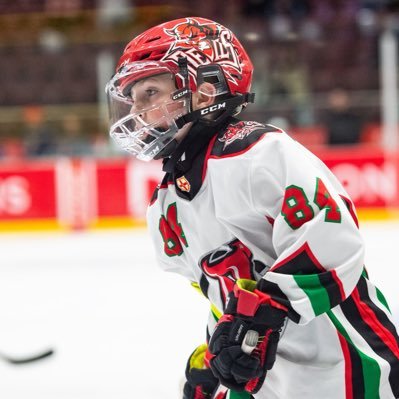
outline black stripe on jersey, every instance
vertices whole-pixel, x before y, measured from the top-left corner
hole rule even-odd
[[[173,182],[171,175],[168,173],[166,173],[163,178],[162,181],[155,189],[150,200],[150,205],[153,205],[156,201],[158,197],[158,195],[159,189],[163,188],[167,188],[168,184],[169,183]]]
[[[334,280],[333,274],[329,271],[324,272],[319,274],[319,279],[322,285],[326,290],[329,297],[331,308],[332,308],[341,303],[344,298],[342,298],[341,292],[336,280],[335,278]]]
[[[360,356],[357,350],[352,345],[350,342],[347,342],[351,364],[351,369],[352,375],[351,377],[352,381],[352,385],[353,399],[365,399],[364,381],[364,377],[362,364]]]
[[[364,278],[360,278],[358,285],[358,290],[360,295],[360,299],[367,304],[370,309],[372,310],[376,317],[383,326],[396,338],[396,342],[399,347],[399,339],[398,334],[396,328],[387,316],[385,312],[378,307],[371,299],[368,294],[367,283]],[[399,376],[399,372],[397,375]]]
[[[209,299],[208,294],[209,285],[209,281],[207,279],[205,275],[201,275],[200,281],[199,284],[201,290],[204,296]]]
[[[325,269],[317,260],[311,251],[307,243],[306,243],[295,252],[286,260],[284,260],[274,267],[273,267],[271,271],[284,274],[295,275],[304,275],[317,274],[321,285],[326,291],[330,302],[331,308],[339,304],[344,298],[342,298],[341,291],[337,281],[332,272]]]
[[[399,375],[399,360],[386,344],[373,329],[366,322],[357,307],[352,293],[352,295],[340,305],[343,313],[347,319],[365,340],[375,353],[388,362],[391,367],[389,375],[389,381],[396,398],[399,397],[399,380],[397,376]],[[396,343],[399,343],[397,334],[390,322],[386,317],[384,313],[373,304],[368,295],[366,285],[362,276],[357,286],[361,302],[365,302],[368,307],[376,316],[386,329],[393,333],[396,339]]]
[[[288,308],[288,317],[297,324],[300,320],[300,316],[292,307],[289,300],[282,290],[280,289],[278,285],[272,282],[268,281],[264,279],[258,280],[257,286],[259,290],[266,293],[271,296],[274,300]]]
[[[379,322],[391,333],[395,340],[397,348],[399,346],[399,337],[396,328],[387,316],[384,311],[379,308],[371,299],[368,293],[367,283],[362,277],[358,284],[358,288],[359,294],[361,301],[365,303],[374,314]],[[391,356],[383,357],[390,363],[391,367],[390,374],[389,378],[393,392],[394,392],[395,396],[399,398],[399,359],[391,350],[387,345],[385,351]],[[396,378],[392,377],[396,375]]]

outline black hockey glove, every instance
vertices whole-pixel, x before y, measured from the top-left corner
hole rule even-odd
[[[271,369],[275,361],[277,346],[282,328],[287,314],[287,309],[282,305],[271,299],[269,295],[258,290],[255,281],[241,279],[236,281],[234,289],[229,295],[228,303],[224,314],[217,323],[209,344],[209,350],[211,354],[210,366],[214,374],[224,386],[237,391],[245,391],[252,394],[258,392],[264,382],[267,370]]]
[[[183,399],[210,399],[214,397],[213,394],[219,385],[219,381],[213,374],[210,368],[206,368],[204,359],[207,349],[207,345],[203,344],[196,349],[190,356],[188,360],[185,375],[186,373],[186,382],[183,389]]]

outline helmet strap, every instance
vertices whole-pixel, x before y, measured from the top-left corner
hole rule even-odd
[[[173,94],[179,93],[179,98],[184,97],[186,97],[188,101],[188,108],[191,112],[192,102],[192,94],[190,88],[188,65],[187,57],[181,56],[179,57],[178,58],[178,71],[177,75],[180,79],[182,83],[182,87],[175,93]],[[176,81],[176,86],[178,87],[177,83]],[[176,98],[171,97],[174,99]]]
[[[255,94],[253,93],[247,93],[243,94],[240,94],[233,97],[218,101],[209,106],[193,111],[192,111],[187,114],[182,116],[175,121],[178,128],[182,128],[186,124],[190,122],[194,122],[200,120],[206,124],[210,125],[210,126],[219,124],[221,122],[228,116],[233,115],[238,107],[245,104],[254,102]],[[214,119],[207,119],[205,118],[207,115],[211,115],[214,113],[220,113],[220,115]]]

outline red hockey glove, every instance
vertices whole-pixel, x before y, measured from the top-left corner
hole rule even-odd
[[[219,381],[213,374],[210,368],[206,368],[204,360],[207,348],[206,343],[200,346],[191,354],[187,363],[186,372],[186,382],[183,389],[183,399],[210,399],[215,397],[215,393],[219,385]],[[225,399],[225,394],[221,393],[216,396],[219,399]]]
[[[224,314],[216,325],[209,344],[209,350],[211,354],[210,366],[214,374],[224,386],[237,391],[246,391],[252,394],[258,392],[265,379],[267,370],[271,369],[274,363],[281,329],[287,314],[287,309],[256,288],[256,281],[240,279],[235,283],[234,290],[230,293],[228,303]],[[260,339],[252,343],[244,340],[248,331],[253,331],[248,334]]]

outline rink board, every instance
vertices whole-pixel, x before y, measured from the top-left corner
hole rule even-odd
[[[25,161],[9,163],[0,163],[0,231],[37,230],[79,230],[86,229],[142,226],[148,204],[155,188],[162,178],[163,174],[160,161],[147,163],[128,158],[97,159],[91,158],[74,159],[68,158],[58,158],[45,161]],[[354,149],[350,151],[349,150],[324,150],[317,154],[333,172],[342,183],[348,192],[358,211],[360,220],[390,220],[399,218],[399,155],[390,153],[386,154],[379,150]]]

